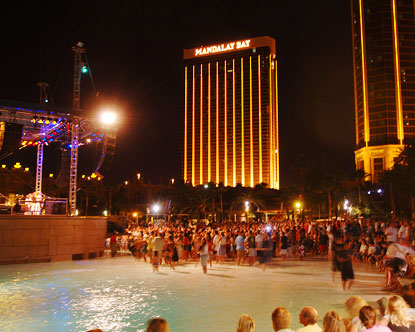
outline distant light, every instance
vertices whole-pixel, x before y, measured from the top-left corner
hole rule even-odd
[[[206,190],[208,188],[208,184],[205,184],[204,187]]]
[[[50,173],[49,176],[51,178],[53,178],[54,174],[52,173]]]
[[[379,194],[380,194],[384,191],[382,189],[378,189],[377,192]]]
[[[82,178],[85,178],[87,176],[83,175],[82,174]]]
[[[112,111],[103,111],[105,112],[101,113],[101,117],[100,118],[102,123],[106,125],[110,125],[115,123],[116,119],[116,114]]]
[[[124,182],[126,186],[128,185],[128,181],[126,181]]]
[[[108,211],[106,210],[104,210],[103,213],[104,216],[108,216]]]
[[[91,178],[95,178],[98,176],[94,173],[92,173],[91,176]]]
[[[368,191],[368,195],[372,194],[371,193],[371,191]]]
[[[274,153],[275,152],[276,155],[278,153],[278,149],[275,149]]]
[[[79,214],[78,208],[77,210],[76,208],[75,215],[76,216],[80,215]]]
[[[85,64],[82,68],[82,73],[87,73],[88,71],[88,69],[86,65]]]
[[[158,213],[159,209],[160,211],[160,206],[158,204],[154,204],[152,207],[153,212]]]
[[[26,173],[27,172],[29,171],[29,167],[27,167],[24,169]]]
[[[47,99],[45,99],[45,101],[47,104],[49,100]]]
[[[172,185],[173,183],[174,185],[175,180],[173,177],[171,180]]]
[[[349,201],[346,199],[345,198],[344,204],[347,205],[349,204]]]
[[[141,176],[141,174],[139,173],[137,173],[137,179],[140,180]]]
[[[98,179],[99,182],[101,179],[101,177],[96,178]]]
[[[21,168],[22,167],[20,163],[21,162],[16,162],[14,166],[13,167],[17,169]]]
[[[133,215],[133,217],[137,217],[137,212],[134,212]]]
[[[6,168],[6,165],[4,164],[3,163],[2,168]]]

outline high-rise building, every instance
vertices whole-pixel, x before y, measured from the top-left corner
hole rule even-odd
[[[369,174],[371,182],[377,182],[383,171],[392,168],[395,160],[404,145],[412,142],[415,137],[415,39],[414,0],[351,0],[353,43],[355,106],[356,134],[356,148],[355,155],[356,169],[362,169]]]
[[[222,183],[226,186],[235,186],[239,184],[248,188],[264,182],[270,188],[279,189],[278,112],[277,67],[275,40],[269,37],[259,37],[184,50],[184,153],[183,176],[185,181],[195,185],[205,184],[211,182]]]

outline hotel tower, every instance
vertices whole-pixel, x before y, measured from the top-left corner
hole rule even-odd
[[[275,40],[269,37],[260,37],[249,39],[233,41],[184,50],[184,158],[183,171],[184,181],[196,186],[210,182],[222,183],[226,186],[235,186],[239,184],[248,188],[264,182],[270,188],[279,189],[278,116],[277,66]]]
[[[362,169],[371,176],[366,179],[377,183],[384,170],[393,168],[395,159],[399,154],[404,145],[413,142],[415,135],[415,43],[414,0],[351,0],[353,44],[355,107],[356,135],[356,148],[355,155],[356,169]]]

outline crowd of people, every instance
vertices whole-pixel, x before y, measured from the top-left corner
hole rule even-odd
[[[299,315],[299,323],[304,326],[300,328],[294,332],[362,332],[362,331],[373,332],[415,332],[415,312],[401,296],[393,295],[388,298],[384,297],[377,300],[377,309],[369,305],[364,299],[359,296],[352,296],[344,303],[346,316],[342,318],[336,311],[330,311],[325,313],[321,327],[318,323],[319,315],[317,309],[311,306],[307,306],[302,309]],[[271,314],[270,327],[276,332],[293,332],[291,328],[291,313],[284,307],[276,307]],[[168,322],[162,318],[158,317],[148,320],[147,325],[146,332],[170,332],[170,328]],[[255,321],[249,314],[242,314],[237,323],[236,332],[255,332]],[[103,332],[100,330],[91,330],[90,332]]]
[[[405,220],[392,220],[386,221],[360,218],[352,220],[311,221],[271,220],[265,223],[261,222],[240,223],[236,222],[226,222],[219,224],[167,223],[156,225],[130,226],[122,236],[114,234],[107,240],[114,256],[118,249],[131,252],[135,258],[151,264],[155,273],[161,264],[165,264],[174,270],[179,262],[196,262],[202,266],[204,274],[212,263],[222,264],[226,261],[239,266],[253,266],[258,264],[264,268],[273,257],[280,257],[284,260],[297,259],[302,260],[310,255],[326,257],[332,262],[333,281],[337,272],[340,271],[344,290],[350,288],[354,279],[353,264],[357,263],[370,265],[385,273],[385,289],[401,294],[379,299],[377,311],[358,296],[353,296],[344,304],[348,316],[343,318],[335,311],[327,312],[324,316],[322,327],[317,325],[318,313],[314,307],[305,307],[299,315],[300,323],[305,326],[295,332],[359,332],[366,330],[373,332],[415,332],[415,309],[409,309],[415,306],[415,283],[411,283],[404,291],[400,283],[402,277],[413,278],[415,274],[415,224]],[[274,331],[291,332],[291,314],[283,307],[278,307],[272,313],[271,318]],[[242,314],[236,327],[238,332],[255,332],[255,320],[247,314]],[[161,318],[149,322],[147,331],[169,331],[169,324]]]
[[[393,220],[360,219],[351,219],[315,221],[273,220],[266,222],[226,222],[218,224],[211,224],[186,222],[166,223],[156,225],[152,224],[143,226],[131,225],[122,236],[114,234],[107,240],[112,256],[116,255],[118,249],[131,252],[135,258],[152,264],[155,273],[161,264],[169,265],[173,271],[179,262],[200,261],[204,274],[214,261],[219,264],[229,261],[237,265],[253,266],[259,263],[264,270],[273,257],[280,256],[284,261],[298,257],[301,261],[308,255],[318,255],[331,258],[333,275],[340,270],[344,290],[350,288],[354,281],[353,264],[357,262],[372,265],[385,272],[385,290],[400,291],[399,277],[415,275],[412,265],[415,260],[415,225],[404,219],[399,221]]]

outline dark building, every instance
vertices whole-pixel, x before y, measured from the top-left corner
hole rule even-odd
[[[413,143],[415,135],[415,39],[414,0],[351,0],[353,43],[355,102],[356,138],[356,148],[355,155],[356,169],[362,169],[369,174],[371,182],[377,182],[384,170],[392,168],[401,148],[406,144]]]
[[[213,182],[217,184],[222,183],[226,186],[235,186],[239,184],[252,187],[265,182],[269,188],[279,189],[278,116],[277,66],[275,40],[267,36],[249,39],[184,50],[185,99],[184,110],[184,153],[183,176],[185,181],[197,185]]]

